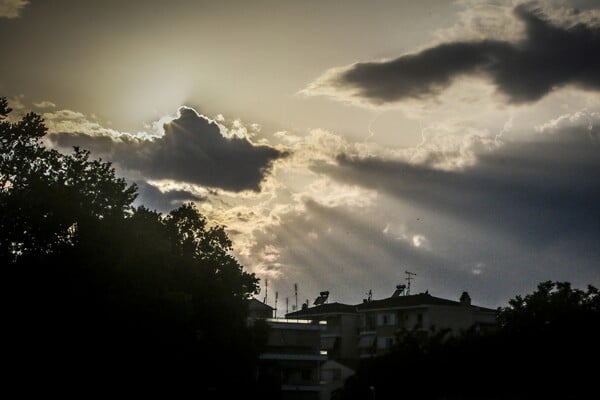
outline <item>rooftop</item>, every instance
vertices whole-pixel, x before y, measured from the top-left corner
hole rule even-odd
[[[252,309],[257,309],[274,310],[274,308],[265,303],[262,302],[255,298],[252,298],[248,300],[249,307]]]
[[[425,306],[429,306],[433,305],[442,306],[472,307],[480,311],[489,312],[495,312],[496,310],[488,308],[471,305],[465,305],[457,301],[450,300],[433,296],[428,293],[421,293],[414,295],[391,297],[378,300],[373,300],[356,305],[350,305],[339,303],[328,303],[311,307],[286,314],[286,318],[308,318],[317,317],[329,314],[344,314],[379,309],[398,308]]]
[[[357,311],[364,311],[376,309],[410,307],[435,305],[448,306],[459,306],[464,307],[466,306],[457,301],[450,300],[432,296],[427,293],[420,293],[420,294],[404,296],[393,297],[365,302],[356,306]],[[470,307],[474,307],[481,311],[495,311],[495,310],[487,308],[475,306],[467,306]]]
[[[356,306],[350,305],[335,302],[333,303],[327,303],[286,314],[286,318],[297,318],[319,316],[326,314],[356,313]]]

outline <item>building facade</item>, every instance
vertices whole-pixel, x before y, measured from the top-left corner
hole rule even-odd
[[[465,291],[458,301],[435,297],[427,293],[412,295],[401,295],[397,290],[391,297],[378,300],[367,299],[357,306],[338,303],[322,303],[312,307],[305,306],[301,310],[286,314],[286,319],[264,318],[269,327],[267,348],[260,356],[260,367],[259,376],[265,378],[281,391],[282,399],[310,399],[327,398],[343,385],[344,380],[353,374],[360,360],[385,354],[392,350],[395,344],[408,332],[425,337],[435,334],[457,335],[470,329],[478,331],[492,329],[496,324],[496,310],[472,305],[469,296]],[[257,301],[251,308],[258,315],[272,315],[272,308]]]
[[[319,399],[322,388],[321,383],[321,364],[327,360],[327,353],[321,350],[321,334],[325,331],[326,323],[322,321],[305,321],[278,319],[266,319],[269,329],[266,350],[259,357],[259,380],[275,386],[281,391],[281,399],[286,400],[290,399],[315,400]]]
[[[307,308],[294,312],[286,314],[286,318],[305,320],[321,320],[326,321],[326,328],[321,333],[321,348],[327,351],[328,359],[337,361],[349,366],[354,367],[358,358],[358,337],[360,322],[360,317],[355,306],[338,303],[326,303],[313,307]]]
[[[474,329],[478,331],[490,329],[496,325],[496,310],[471,305],[470,297],[464,291],[460,301],[456,301],[435,297],[427,293],[405,296],[396,296],[379,300],[366,301],[356,307],[357,311],[360,316],[359,348],[359,358],[371,357],[389,352],[402,333],[411,332],[426,336],[445,331],[449,335],[457,335],[469,329]]]
[[[287,314],[288,318],[311,320],[327,320],[327,327],[321,335],[322,348],[328,351],[329,359],[337,361],[354,368],[359,359],[384,354],[391,349],[403,332],[412,332],[421,335],[430,335],[444,331],[449,335],[456,335],[469,329],[479,331],[493,328],[496,323],[496,310],[472,305],[468,293],[464,292],[458,301],[450,300],[432,296],[428,292],[414,295],[403,295],[397,290],[391,297],[378,300],[365,300],[359,305],[349,305],[338,303],[326,303]]]

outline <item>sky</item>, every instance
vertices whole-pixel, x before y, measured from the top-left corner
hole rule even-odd
[[[600,282],[600,0],[553,0],[541,2],[464,0],[456,1],[161,1],[0,0],[0,96],[7,96],[15,118],[31,110],[43,116],[50,131],[44,144],[68,153],[75,145],[90,149],[93,156],[111,161],[119,174],[138,186],[137,204],[164,212],[191,201],[215,224],[224,225],[233,242],[235,255],[246,269],[261,278],[261,300],[268,280],[268,303],[273,306],[278,292],[278,316],[295,307],[294,284],[298,284],[298,302],[313,301],[322,290],[330,291],[329,302],[360,303],[370,290],[375,300],[391,296],[397,284],[405,284],[406,270],[415,273],[411,291],[457,300],[467,290],[476,306],[504,307],[511,297],[532,292],[540,281],[568,281],[580,289]]]

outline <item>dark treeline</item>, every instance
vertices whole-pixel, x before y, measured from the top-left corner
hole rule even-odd
[[[524,297],[518,296],[511,300],[508,307],[498,309],[499,325],[495,330],[486,332],[468,331],[457,337],[448,337],[444,331],[423,337],[417,332],[403,332],[393,352],[385,356],[366,360],[360,364],[357,374],[348,380],[343,390],[337,394],[337,399],[448,399],[591,399],[597,396],[597,378],[600,356],[600,297],[596,288],[589,286],[585,291],[572,288],[568,282],[540,282],[536,291]]]
[[[212,226],[192,205],[183,205],[166,215],[132,206],[137,190],[118,177],[109,163],[90,159],[87,151],[76,148],[72,154],[64,155],[44,146],[41,140],[47,131],[40,116],[31,113],[18,120],[10,120],[6,99],[0,99],[0,261],[4,274],[5,316],[3,326],[7,334],[5,365],[9,367],[8,380],[24,394],[38,390],[45,393],[78,393],[83,397],[100,392],[126,389],[139,394],[167,390],[193,390],[196,394],[243,390],[249,394],[253,387],[257,357],[266,332],[246,327],[246,298],[258,292],[258,278],[245,271],[231,253],[232,244],[221,226]]]

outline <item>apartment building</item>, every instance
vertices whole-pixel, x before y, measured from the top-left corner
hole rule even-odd
[[[496,323],[496,310],[472,305],[471,300],[467,292],[463,292],[459,301],[455,301],[432,296],[428,293],[422,293],[414,295],[396,295],[385,299],[365,301],[355,307],[360,317],[360,327],[358,347],[360,358],[370,357],[383,354],[389,351],[402,332],[413,331],[419,334],[428,335],[444,330],[450,335],[456,335],[468,329],[474,329],[478,331],[492,328]]]
[[[326,331],[327,323],[318,319],[302,320],[278,319],[271,318],[275,312],[273,308],[255,299],[251,299],[249,303],[249,323],[253,323],[257,320],[264,321],[268,327],[266,348],[259,356],[259,368],[257,372],[257,379],[262,388],[273,393],[265,393],[267,399],[271,394],[275,398],[283,400],[316,400],[320,398],[322,390],[321,379],[321,364],[327,360],[327,352],[321,349],[321,334]]]
[[[349,366],[354,367],[358,358],[358,337],[360,322],[360,317],[356,310],[356,306],[343,304],[335,302],[321,304],[314,307],[308,307],[298,311],[286,314],[286,318],[305,320],[322,320],[327,322],[326,327],[321,333],[321,348],[327,351],[328,359],[338,361]]]

